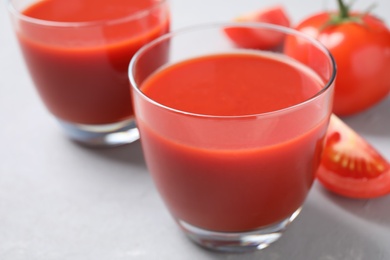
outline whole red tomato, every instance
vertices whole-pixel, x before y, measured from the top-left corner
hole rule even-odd
[[[360,13],[350,13],[348,7],[340,0],[338,0],[340,11],[332,13],[328,12],[322,12],[309,17],[297,25],[296,29],[309,35],[317,39],[325,45],[334,56],[337,66],[338,71],[335,83],[334,108],[334,113],[341,115],[350,115],[361,111],[367,109],[386,97],[390,90],[390,31],[382,21],[372,15]]]

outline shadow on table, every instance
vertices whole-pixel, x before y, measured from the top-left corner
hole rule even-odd
[[[345,219],[341,220],[336,216],[321,209],[321,205],[310,205],[304,209],[298,218],[291,225],[279,241],[276,242],[264,250],[251,253],[241,254],[226,254],[207,251],[203,251],[204,259],[227,260],[283,260],[287,259],[292,260],[357,260],[368,259],[383,260],[388,259],[386,249],[368,236],[364,233],[364,229],[359,229],[345,223]]]
[[[336,205],[341,208],[348,211],[357,217],[370,221],[388,228],[390,228],[390,195],[372,199],[355,199],[343,197],[333,193],[327,191],[321,187],[322,193]]]
[[[126,145],[116,147],[106,148],[93,148],[84,146],[79,144],[75,142],[74,144],[88,152],[95,155],[103,157],[110,160],[117,161],[128,164],[140,166],[145,166],[145,162],[140,141],[136,141],[136,142]]]

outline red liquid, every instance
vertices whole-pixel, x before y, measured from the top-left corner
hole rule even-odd
[[[326,128],[326,122],[330,112],[318,107],[314,102],[288,114],[259,120],[254,116],[232,119],[216,118],[212,119],[189,115],[178,115],[135,99],[141,105],[137,120],[147,164],[165,201],[174,217],[201,228],[218,231],[246,231],[272,224],[291,216],[303,203],[312,184],[322,148],[322,142]],[[219,115],[245,115],[283,108],[304,101],[316,94],[324,83],[306,70],[280,60],[256,55],[228,54],[195,59],[174,65],[154,74],[140,88],[146,95],[167,106],[196,113]]]
[[[23,14],[44,20],[66,22],[92,22],[89,26],[70,27],[34,25],[26,22],[22,23],[18,35],[27,64],[40,94],[49,110],[60,119],[70,122],[84,124],[107,124],[129,119],[133,115],[127,71],[131,57],[142,45],[169,31],[169,19],[165,4],[151,10],[149,15],[136,19],[132,19],[115,23],[103,23],[104,20],[125,18],[138,11],[148,9],[157,2],[153,0],[66,0],[46,0],[40,1],[24,10]],[[164,53],[156,56],[156,60],[164,59]],[[102,23],[93,25],[93,21],[101,21]]]

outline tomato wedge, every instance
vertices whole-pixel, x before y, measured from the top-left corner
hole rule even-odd
[[[382,155],[364,139],[351,129],[336,116],[332,115],[326,138],[326,142],[321,163],[317,173],[317,177],[321,184],[331,191],[344,196],[354,198],[372,198],[382,196],[390,193],[390,165]]]
[[[230,39],[238,46],[245,48],[264,49],[270,49],[275,47],[279,45],[284,39],[284,35],[281,33],[264,29],[250,29],[237,26],[238,27],[229,27],[225,28],[225,32]],[[234,19],[235,22],[260,22],[267,23],[289,27],[290,25],[290,20],[282,6],[278,5],[267,8],[259,10],[239,16]]]

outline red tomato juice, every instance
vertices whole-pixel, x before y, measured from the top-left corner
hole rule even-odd
[[[133,54],[143,45],[153,39],[169,31],[169,19],[166,6],[162,4],[156,4],[156,0],[66,0],[46,0],[39,1],[25,9],[22,13],[26,16],[54,22],[63,22],[63,24],[54,23],[43,25],[22,21],[18,34],[19,41],[32,77],[41,97],[50,111],[60,119],[70,122],[89,125],[108,124],[128,119],[133,116],[127,71],[129,62]],[[141,15],[135,19],[129,16],[145,9],[150,9],[148,15]],[[65,22],[79,22],[77,26],[65,26]],[[156,60],[165,58],[163,54],[155,56]],[[153,10],[152,5],[157,5]]]
[[[259,119],[255,116],[244,116],[282,109],[304,101],[316,95],[320,89],[324,87],[324,82],[308,71],[283,60],[264,56],[248,54],[223,54],[202,57],[176,64],[155,73],[143,82],[140,88],[145,95],[165,106],[189,112],[183,115],[174,111],[165,111],[159,107],[143,104],[137,113],[137,120],[146,161],[149,169],[164,200],[175,218],[203,229],[226,232],[246,231],[266,226],[290,217],[303,203],[313,182],[315,171],[319,162],[329,113],[314,105],[290,114]]]

